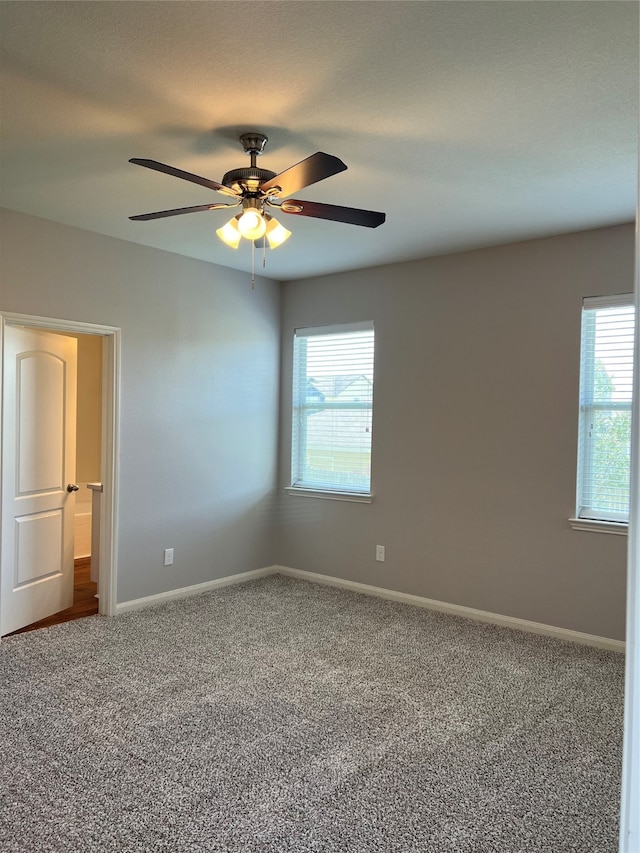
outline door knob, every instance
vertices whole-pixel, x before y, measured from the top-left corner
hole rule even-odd
[[[79,486],[78,485],[69,483],[66,488],[67,488],[67,492],[71,493],[79,490]]]

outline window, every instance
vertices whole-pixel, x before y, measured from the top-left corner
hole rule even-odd
[[[296,330],[294,342],[292,450],[292,486],[301,489],[347,494],[366,495],[370,492],[372,417],[374,364],[374,333],[373,322],[302,329]]]
[[[629,513],[631,413],[633,379],[634,309],[631,294],[621,296],[588,298],[583,300],[580,382],[580,411],[577,498],[577,518],[613,522],[628,522]]]

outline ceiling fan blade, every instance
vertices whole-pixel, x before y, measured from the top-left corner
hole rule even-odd
[[[288,199],[280,205],[279,209],[284,213],[323,219],[372,228],[376,228],[385,222],[386,218],[385,213],[315,202],[305,201],[297,199]]]
[[[322,152],[318,152],[272,178],[261,185],[261,190],[266,192],[275,188],[279,188],[278,192],[272,192],[271,195],[287,196],[303,188],[347,169],[346,165],[337,157]]]
[[[130,216],[129,219],[135,221],[144,221],[177,215],[227,208],[233,208],[238,205],[233,204],[207,204],[181,208],[149,213],[140,215]]]
[[[221,193],[237,198],[238,194],[233,190],[213,180],[190,173],[169,165],[164,164],[154,160],[137,158],[131,158],[128,162],[138,165],[160,172],[185,180],[198,184]]]

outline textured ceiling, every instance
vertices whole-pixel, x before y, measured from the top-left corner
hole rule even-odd
[[[229,170],[249,163],[237,140],[239,133],[257,129],[270,137],[258,166],[278,172],[319,150],[341,157],[349,170],[297,193],[304,199],[385,211],[388,221],[376,230],[298,217],[279,217],[294,234],[285,246],[267,254],[267,276],[287,280],[633,220],[635,206],[638,132],[638,6],[637,2],[454,2],[342,2],[233,0],[229,2],[0,2],[2,58],[1,202],[4,207],[247,271],[251,263],[248,243],[233,251],[220,243],[213,232],[229,218],[223,210],[145,222],[128,221],[131,214],[225,200],[204,188],[128,164],[129,157],[151,158],[218,180]]]

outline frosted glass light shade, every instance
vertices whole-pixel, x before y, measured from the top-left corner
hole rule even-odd
[[[292,235],[286,228],[274,218],[270,218],[266,230],[266,238],[271,249],[274,249],[281,245]]]
[[[238,227],[242,236],[250,240],[255,240],[261,238],[265,233],[267,226],[265,219],[259,211],[249,208],[242,214],[238,220]]]
[[[234,217],[223,226],[215,231],[217,235],[229,248],[237,249],[239,245],[242,236],[240,232],[237,219]]]

